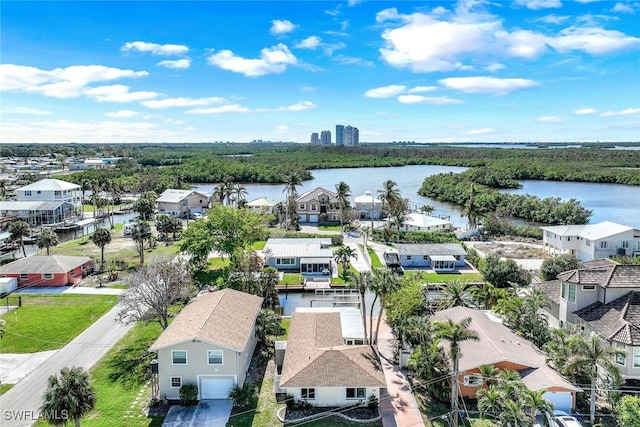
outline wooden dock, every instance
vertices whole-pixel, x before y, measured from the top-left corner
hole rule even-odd
[[[340,305],[360,305],[360,296],[357,290],[351,289],[316,289],[314,297],[311,301],[311,306],[313,306],[313,302],[316,301],[331,302],[334,307]]]

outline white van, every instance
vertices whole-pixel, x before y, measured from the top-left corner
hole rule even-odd
[[[131,223],[125,223],[123,227],[123,235],[127,236],[130,235],[133,230],[135,226],[135,224]]]

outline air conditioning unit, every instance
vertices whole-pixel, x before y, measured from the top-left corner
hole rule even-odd
[[[483,377],[479,375],[465,375],[463,378],[463,384],[464,386],[473,387],[478,387],[482,385],[483,383]]]

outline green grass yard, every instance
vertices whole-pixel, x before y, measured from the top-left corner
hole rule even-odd
[[[22,306],[5,314],[2,319],[6,321],[4,337],[0,341],[0,353],[30,353],[51,350],[60,348],[69,342],[104,314],[115,306],[118,297],[109,295],[37,294],[21,294]],[[17,305],[17,295],[13,294],[0,300],[0,305],[6,305],[9,297],[9,305]]]
[[[482,274],[478,273],[463,273],[459,274],[451,273],[422,273],[423,280],[421,281],[424,283],[446,283],[454,281],[459,281],[463,283],[468,282],[483,282],[484,280]],[[411,277],[419,273],[409,271],[405,271],[405,276]]]

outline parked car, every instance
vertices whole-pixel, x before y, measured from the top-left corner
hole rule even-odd
[[[135,226],[135,224],[131,223],[125,223],[123,227],[123,235],[127,236],[130,235]]]
[[[202,214],[198,212],[193,212],[195,213],[191,213],[191,219],[196,220],[203,218],[203,214]]]
[[[330,274],[330,270],[328,268],[324,268],[322,271],[323,276],[324,275],[328,275]]]
[[[551,419],[552,423],[551,422],[551,427],[583,427],[583,425],[574,417],[561,410],[554,410],[554,414]]]

